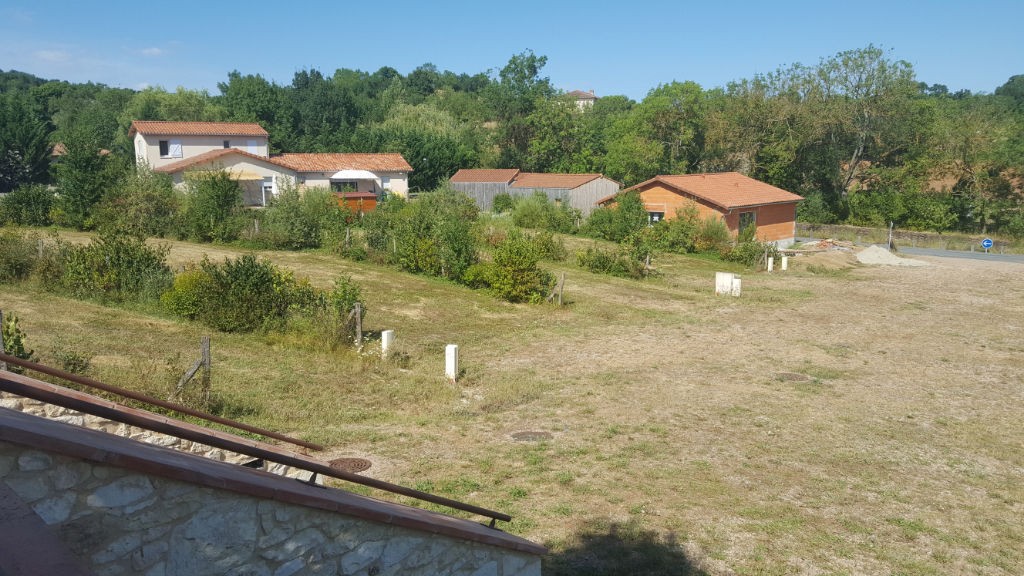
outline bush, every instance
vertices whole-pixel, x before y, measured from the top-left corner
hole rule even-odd
[[[285,329],[290,319],[297,316],[323,319],[335,333],[337,324],[344,321],[353,304],[361,297],[359,289],[350,279],[344,278],[338,280],[333,291],[326,294],[312,286],[306,278],[296,279],[292,272],[280,269],[267,260],[259,260],[252,254],[226,260],[219,264],[206,260],[184,271],[175,278],[172,288],[161,296],[161,301],[168,311],[178,316],[197,320],[222,332],[251,332],[257,330]]]
[[[323,246],[326,236],[336,237],[344,231],[348,214],[339,207],[335,195],[328,190],[321,188],[310,189],[301,193],[296,186],[284,186],[280,192],[259,215],[260,226],[259,231],[252,239],[256,245],[272,248],[296,250]]]
[[[593,247],[588,247],[585,251],[577,253],[577,264],[582,267],[592,272],[636,279],[646,278],[649,273],[644,261],[638,260],[628,249],[620,248],[616,250],[606,250]]]
[[[178,217],[179,203],[169,176],[140,167],[137,171],[132,171],[125,175],[114,189],[105,195],[94,209],[93,219],[98,230],[102,233],[110,235],[123,234],[142,239],[149,237],[163,237],[172,231],[175,221]]]
[[[678,210],[674,219],[667,219],[659,221],[650,228],[652,236],[651,244],[661,250],[682,254],[694,252],[700,223],[699,213],[695,206],[687,206]]]
[[[383,262],[393,263],[411,272],[453,279],[461,278],[466,269],[478,260],[472,229],[478,215],[475,203],[465,195],[446,189],[422,194],[416,201],[407,202],[400,199],[388,199],[364,218],[364,227],[371,258]]]
[[[35,266],[37,255],[38,236],[34,235],[23,236],[12,230],[0,230],[0,283],[12,282],[27,278]]]
[[[545,193],[540,191],[535,191],[532,195],[514,200],[512,215],[513,222],[516,226],[565,233],[572,233],[576,230],[579,212],[564,203],[555,204],[550,201]]]
[[[9,311],[3,315],[3,322],[0,331],[2,330],[3,352],[7,354],[23,360],[35,361],[34,350],[26,350],[25,345],[25,333],[20,329],[19,322],[19,318],[12,312]],[[8,370],[19,374],[23,373],[23,368],[12,365],[8,365]]]
[[[535,243],[529,238],[517,231],[512,231],[504,241],[494,249],[493,262],[488,280],[489,286],[496,296],[511,302],[540,302],[554,284],[554,277],[549,273],[537,267],[541,255]]]
[[[242,189],[227,171],[209,171],[192,174],[189,177],[185,204],[178,227],[179,237],[195,241],[208,242],[228,242],[238,239],[245,224],[243,216]]]
[[[538,255],[542,259],[554,261],[564,261],[567,257],[567,251],[563,241],[555,237],[553,233],[549,231],[541,231],[532,236],[531,240],[534,245]]]
[[[615,205],[598,208],[592,212],[583,228],[583,233],[592,237],[618,242],[647,226],[649,222],[649,216],[637,191],[631,191],[617,195]]]
[[[701,253],[719,252],[731,246],[731,236],[727,226],[722,219],[715,217],[708,217],[699,222],[694,239],[694,251]]]
[[[0,224],[15,224],[27,226],[46,226],[51,224],[50,213],[54,203],[55,195],[49,187],[39,184],[23,185],[0,198]]]
[[[493,201],[492,211],[497,214],[508,212],[513,209],[514,203],[510,194],[504,192],[496,195]]]
[[[760,242],[753,238],[737,243],[735,246],[722,250],[721,255],[724,260],[741,263],[749,267],[753,267],[767,264],[767,257],[771,257],[778,260],[780,253],[778,248],[774,243],[768,242]]]
[[[96,298],[118,302],[154,300],[172,283],[173,276],[165,261],[169,246],[148,247],[141,239],[124,236],[104,236],[94,239],[86,246],[73,245],[58,239],[55,247],[48,250],[39,266],[40,275],[44,289],[66,293],[78,298]]]

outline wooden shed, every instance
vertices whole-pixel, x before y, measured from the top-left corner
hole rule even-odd
[[[544,193],[550,201],[564,203],[578,210],[585,216],[598,206],[598,201],[619,191],[622,184],[601,174],[536,173],[525,173],[515,169],[462,169],[450,178],[452,189],[463,192],[475,200],[480,210],[491,210],[495,196],[503,192],[515,197],[529,196],[537,191]]]
[[[735,172],[721,173],[680,175],[661,175],[627,189],[638,191],[652,222],[675,218],[678,210],[688,206],[695,206],[702,218],[719,217],[723,219],[732,234],[736,235],[748,226],[755,226],[757,240],[773,242],[782,247],[791,245],[795,238],[796,205],[803,197]],[[606,205],[614,203],[616,197],[606,197],[599,202]]]

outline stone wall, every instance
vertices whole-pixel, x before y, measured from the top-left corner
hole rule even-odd
[[[410,529],[346,517],[339,514],[194,485],[0,442],[0,478],[56,532],[71,552],[99,576],[137,574],[148,576],[183,575],[288,576],[302,574],[384,575],[388,574],[530,576],[540,574],[540,557]]]
[[[125,424],[28,398],[0,391],[0,408],[7,408],[65,423],[90,429],[97,430],[145,443],[168,448],[187,453],[196,454],[212,460],[237,464],[241,464],[251,461],[253,457],[224,450],[168,435]],[[263,468],[270,472],[292,478],[307,480],[313,476],[311,472],[267,461]],[[316,475],[315,483],[323,484],[323,477]]]

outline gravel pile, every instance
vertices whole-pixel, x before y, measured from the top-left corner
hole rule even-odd
[[[857,253],[857,260],[864,264],[895,266],[927,266],[927,263],[922,261],[904,258],[897,256],[886,249],[875,245],[872,245]]]

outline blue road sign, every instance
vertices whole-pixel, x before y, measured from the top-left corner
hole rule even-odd
[[[993,242],[990,238],[986,238],[981,241],[981,245],[984,249],[988,250],[989,249],[993,246]]]

